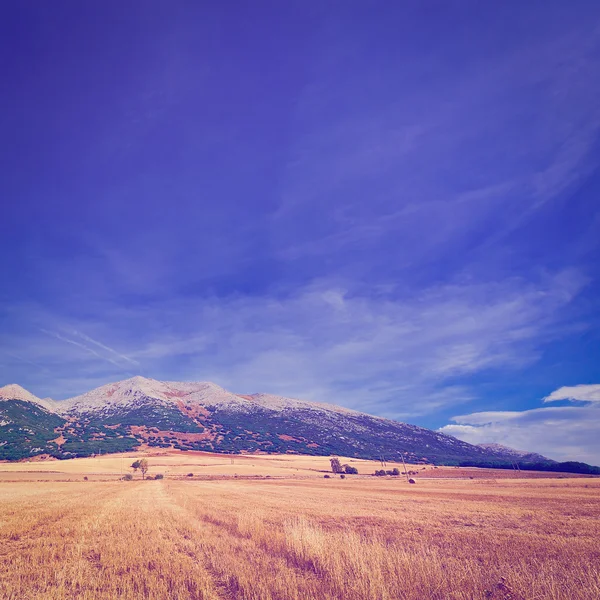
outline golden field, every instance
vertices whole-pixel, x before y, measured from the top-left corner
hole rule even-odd
[[[0,598],[13,600],[104,599],[246,599],[250,600],[401,599],[600,599],[600,478],[533,478],[507,471],[479,472],[475,469],[426,468],[411,486],[402,478],[353,477],[322,479],[330,461],[323,457],[261,456],[230,457],[172,452],[148,457],[151,473],[164,473],[166,479],[121,481],[118,475],[139,454],[63,461],[0,464]],[[352,461],[362,474],[381,467],[376,462]]]

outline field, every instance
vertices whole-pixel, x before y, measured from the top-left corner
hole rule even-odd
[[[0,464],[0,598],[13,600],[104,599],[246,599],[250,600],[401,599],[600,599],[600,479],[573,477],[564,478],[465,469],[408,467],[419,471],[412,486],[404,479],[355,476],[322,478],[329,461],[320,457],[252,456],[231,458],[217,455],[166,453],[149,457],[151,473],[165,473],[163,480],[119,480],[134,455],[45,462]],[[352,460],[361,473],[371,473],[380,464]]]

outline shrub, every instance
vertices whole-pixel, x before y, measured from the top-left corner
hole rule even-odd
[[[152,480],[155,478],[151,475],[149,475],[144,478],[147,480]]]
[[[409,480],[409,484],[414,484],[416,483],[414,479],[410,478]]]
[[[128,481],[132,481],[133,479],[133,475],[129,473],[128,473],[124,475],[123,480]]]
[[[88,481],[88,477],[86,476],[83,477],[84,481]]]
[[[345,479],[345,474],[340,474],[340,478],[343,479]]]
[[[386,475],[386,471],[382,469],[383,470],[376,470],[374,474],[376,476],[384,476]]]
[[[164,477],[164,475],[159,473],[155,475],[154,479],[159,480],[163,479]]]
[[[187,477],[193,477],[193,473],[189,473],[188,472]]]
[[[394,468],[391,473],[391,474],[395,476],[399,476],[400,474],[399,470],[398,468]]]
[[[329,477],[330,479],[330,475],[326,474],[325,473],[324,478],[328,479]]]
[[[358,474],[358,470],[357,468],[346,464],[345,466],[344,464],[344,470],[346,474]]]

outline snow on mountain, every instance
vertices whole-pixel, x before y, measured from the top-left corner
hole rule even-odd
[[[332,404],[306,401],[297,399],[288,398],[276,395],[261,393],[257,393],[247,396],[242,396],[263,408],[280,411],[288,409],[296,409],[332,412],[349,415],[363,416],[366,414],[354,410]]]
[[[31,393],[17,384],[9,384],[0,388],[0,400],[18,400],[37,404],[49,410],[54,411],[55,409],[55,403],[50,399],[41,399]]]
[[[185,382],[159,381],[138,376],[130,379],[105,385],[73,398],[58,403],[58,411],[62,413],[105,411],[128,406],[134,406],[151,401],[166,405],[175,405],[181,402],[221,408],[225,407],[236,409],[248,404],[248,400],[227,391],[214,383],[208,382]]]
[[[275,411],[282,411],[288,409],[323,411],[349,415],[365,415],[356,411],[335,405],[292,399],[275,395],[258,393],[249,395],[234,394],[211,382],[186,382],[160,381],[138,376],[126,380],[105,385],[73,398],[57,403],[57,411],[63,414],[113,410],[119,407],[135,406],[150,400],[164,404],[176,404],[182,402],[188,405],[196,404],[222,410],[235,411],[247,411],[259,408]]]

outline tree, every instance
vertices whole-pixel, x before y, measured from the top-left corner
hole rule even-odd
[[[144,458],[139,461],[139,465],[138,467],[142,473],[143,477],[144,480],[145,478],[146,472],[148,471],[149,465],[148,460]]]
[[[137,460],[133,462],[130,467],[131,468],[133,469],[134,473],[140,468],[140,460]]]
[[[335,457],[330,459],[331,466],[333,473],[343,473],[343,469],[341,464],[339,458]]]

